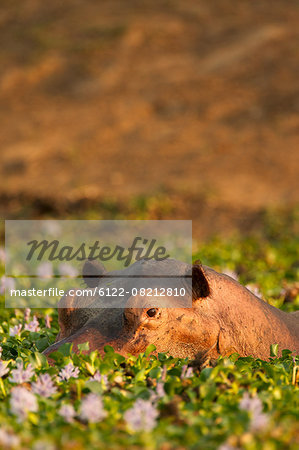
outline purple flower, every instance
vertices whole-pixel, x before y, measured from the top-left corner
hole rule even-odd
[[[73,278],[77,276],[78,274],[78,270],[74,267],[69,264],[65,263],[61,263],[59,266],[59,271],[60,275]]]
[[[192,377],[194,373],[192,367],[187,367],[189,366],[186,365],[182,366],[182,371],[180,379],[181,377],[181,379],[188,378]]]
[[[37,269],[37,276],[41,278],[51,278],[53,275],[53,268],[51,263],[49,262],[44,262],[40,264]]]
[[[56,393],[57,389],[54,385],[50,375],[47,373],[43,374],[42,374],[38,377],[37,381],[32,383],[32,390],[34,393],[47,398]]]
[[[80,416],[81,419],[90,423],[96,423],[104,419],[107,414],[103,407],[102,399],[98,394],[90,393],[82,400]]]
[[[45,316],[45,324],[46,328],[51,328],[51,320],[49,315],[47,313]]]
[[[261,411],[262,409],[262,405],[260,399],[257,397],[251,398],[247,392],[245,392],[242,397],[239,404],[240,409],[248,411]]]
[[[0,294],[4,294],[6,290],[14,290],[15,288],[15,282],[13,278],[8,278],[4,275],[3,275],[0,280]]]
[[[30,308],[26,308],[24,314],[24,318],[25,322],[29,322],[30,318],[31,310]]]
[[[194,374],[193,369],[192,367],[188,367],[188,368],[185,374],[185,377],[188,378],[192,377]]]
[[[39,323],[35,315],[33,316],[33,320],[27,324],[26,323],[24,329],[31,332],[38,332],[40,330]]]
[[[239,408],[243,410],[248,411],[251,417],[250,428],[251,431],[258,431],[264,428],[268,425],[269,419],[267,415],[263,413],[263,406],[261,401],[258,397],[250,398],[249,393],[245,392],[239,404]]]
[[[161,382],[157,382],[156,391],[159,398],[163,398],[165,395],[164,384]]]
[[[167,373],[167,369],[166,365],[164,365],[162,370],[161,379],[164,383],[165,382]]]
[[[75,410],[73,406],[69,404],[65,404],[63,405],[62,405],[58,412],[60,416],[62,416],[67,423],[72,423],[76,414]]]
[[[18,325],[13,326],[15,327],[10,327],[9,330],[9,334],[11,337],[18,336],[19,336],[22,328],[22,324],[18,324]]]
[[[38,408],[37,401],[35,395],[23,387],[17,387],[12,390],[10,402],[10,406],[11,412],[17,416],[19,421],[23,421],[27,416],[28,412],[37,412]]]
[[[66,381],[70,379],[71,377],[76,378],[78,378],[79,372],[79,368],[74,366],[72,363],[70,363],[60,370],[59,375],[59,381]]]
[[[269,416],[263,413],[253,414],[251,421],[250,429],[253,431],[258,431],[262,430],[267,427],[269,423]]]
[[[135,403],[133,407],[125,412],[124,417],[127,423],[132,429],[134,431],[149,431],[153,430],[156,425],[158,414],[158,412],[155,406],[153,406],[152,402],[140,399],[138,399]]]
[[[9,372],[9,368],[8,370],[7,366],[9,363],[10,362],[0,360],[0,378],[1,378]]]
[[[107,387],[108,385],[108,379],[107,375],[101,375],[99,371],[96,371],[94,375],[92,375],[94,376],[89,378],[89,381],[97,381],[101,383],[103,383],[104,387]]]
[[[25,370],[23,367],[23,362],[17,362],[17,368],[12,370],[11,373],[12,376],[9,379],[10,382],[20,384],[26,382],[27,382],[31,379],[34,374],[34,371],[31,364],[28,364],[27,368]]]
[[[166,395],[165,392],[164,387],[164,383],[160,381],[158,381],[156,387],[156,392],[152,391],[150,398],[151,403],[152,402],[155,402],[162,398]]]
[[[10,433],[3,428],[0,428],[0,442],[1,448],[10,449],[16,447],[17,447],[20,445],[20,441],[18,437],[15,434],[11,433]]]

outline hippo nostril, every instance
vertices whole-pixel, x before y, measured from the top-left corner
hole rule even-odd
[[[156,308],[152,308],[148,310],[147,311],[147,315],[150,317],[154,317],[157,313],[158,310]]]

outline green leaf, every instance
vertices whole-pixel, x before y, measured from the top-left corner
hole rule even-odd
[[[39,418],[37,414],[30,412],[28,414],[28,418],[31,423],[35,425],[38,425],[39,423]]]
[[[201,371],[200,376],[200,380],[204,381],[208,380],[211,374],[211,372],[214,370],[211,368],[207,368],[209,367],[205,368]]]
[[[0,390],[2,393],[4,397],[6,397],[6,393],[4,385],[2,378],[0,378]]]
[[[117,353],[114,353],[114,360],[118,365],[124,362],[125,362],[126,358],[123,356]]]
[[[287,358],[291,356],[292,355],[292,351],[287,349],[283,349],[285,350],[282,350],[282,356],[283,358]]]
[[[270,347],[270,356],[273,357],[277,357],[278,353],[278,344],[272,344]]]
[[[35,369],[44,367],[48,366],[48,364],[46,356],[38,352],[35,352],[29,356],[30,363],[32,364]]]
[[[158,378],[159,374],[160,376],[161,371],[159,367],[155,367],[151,369],[149,373],[149,377],[154,378]]]
[[[78,348],[80,352],[87,351],[89,350],[90,346],[89,347],[89,342],[84,342],[86,343],[78,344]]]
[[[113,354],[114,352],[114,350],[112,346],[108,345],[106,345],[105,347],[104,345],[104,350],[106,354]]]
[[[38,339],[35,343],[35,344],[38,350],[41,352],[46,349],[49,345],[49,341],[47,337],[42,337],[44,338]]]
[[[56,363],[60,363],[63,360],[64,356],[58,349],[57,351],[53,352],[50,354],[50,358],[56,362]]]
[[[144,368],[140,370],[135,376],[135,380],[136,382],[143,381],[145,378],[145,370]]]
[[[90,391],[94,393],[101,394],[103,390],[101,383],[97,381],[89,381],[85,382],[85,387],[87,387]]]
[[[156,350],[156,346],[154,344],[150,344],[146,349],[144,354],[145,354],[146,357],[150,355],[152,352]]]
[[[76,379],[75,382],[77,389],[77,395],[79,401],[81,398],[82,390],[85,384],[85,381],[81,379]]]
[[[214,399],[216,392],[216,385],[213,383],[206,383],[200,386],[200,394],[202,399],[207,401],[211,401]]]
[[[97,358],[99,358],[99,355],[97,351],[94,351],[89,354],[90,360],[92,364],[96,361]]]
[[[60,353],[64,356],[71,356],[73,344],[71,343],[63,343],[59,348],[59,353]]]

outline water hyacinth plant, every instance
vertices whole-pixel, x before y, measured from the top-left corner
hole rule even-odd
[[[298,426],[299,395],[298,374],[299,358],[285,348],[279,357],[277,346],[272,346],[268,361],[234,355],[219,358],[212,366],[203,368],[188,359],[174,358],[167,354],[154,355],[152,345],[140,356],[123,358],[107,346],[103,357],[96,352],[86,353],[87,345],[81,345],[81,354],[74,354],[70,344],[66,344],[53,354],[51,365],[41,352],[54,341],[58,331],[57,311],[51,309],[37,310],[8,310],[3,307],[0,311],[0,449],[81,450],[105,448],[168,449],[177,448],[230,450],[241,449],[297,449],[299,445]],[[288,311],[298,310],[299,298],[288,294],[298,277],[297,253],[294,249],[294,237],[284,234],[276,241],[238,240],[227,242],[215,241],[201,248],[194,258],[220,270],[229,267],[244,285],[256,286],[269,302]]]
[[[97,393],[89,393],[82,401],[81,406],[80,417],[83,421],[87,421],[89,423],[95,423],[99,422],[106,417],[107,413],[104,409],[102,400]]]
[[[9,381],[12,383],[21,384],[30,381],[34,374],[34,371],[32,365],[30,364],[27,365],[26,370],[23,366],[23,363],[24,362],[20,361],[16,364],[17,368],[12,370],[11,372],[11,376],[9,377]]]
[[[127,423],[132,429],[134,431],[152,431],[155,427],[157,423],[157,418],[159,414],[155,405],[151,401],[147,401],[142,399],[137,399],[133,407],[126,411],[124,415],[124,418]]]
[[[59,375],[59,381],[66,381],[70,379],[71,378],[78,378],[79,372],[79,371],[78,367],[74,367],[74,366],[71,362],[68,364],[60,370]]]
[[[58,412],[60,416],[64,418],[64,420],[68,423],[72,423],[74,420],[74,416],[75,418],[76,414],[74,407],[70,404],[62,404]]]
[[[5,361],[0,361],[0,378],[1,378],[6,375],[9,371],[9,368],[6,366],[10,363]]]
[[[38,332],[40,330],[39,325],[39,323],[36,317],[37,316],[33,316],[33,320],[30,322],[25,324],[24,329],[28,331],[34,332]]]
[[[57,392],[57,389],[52,380],[51,376],[47,373],[43,374],[41,374],[37,379],[37,381],[32,383],[32,390],[34,393],[46,398],[50,397]]]
[[[250,431],[257,431],[261,430],[266,427],[269,423],[269,419],[267,415],[263,413],[263,405],[260,399],[257,397],[250,398],[249,393],[245,392],[239,404],[240,409],[250,412]]]
[[[25,388],[23,387],[17,387],[12,389],[10,401],[10,408],[11,412],[17,416],[19,422],[23,422],[27,416],[31,412],[38,412],[38,404],[35,395]]]
[[[0,444],[3,448],[7,449],[20,447],[20,439],[12,432],[13,431],[9,432],[4,428],[0,428]]]

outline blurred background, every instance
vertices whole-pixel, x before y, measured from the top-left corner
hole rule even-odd
[[[0,94],[0,161],[1,165],[0,212],[2,218],[94,218],[193,219],[194,236],[204,239],[214,234],[249,233],[260,229],[269,215],[277,213],[287,221],[292,220],[299,201],[298,183],[299,111],[299,3],[294,0],[243,0],[239,2],[228,0],[160,0],[156,2],[148,0],[71,0],[44,2],[37,0],[2,0],[0,13],[1,61]]]

